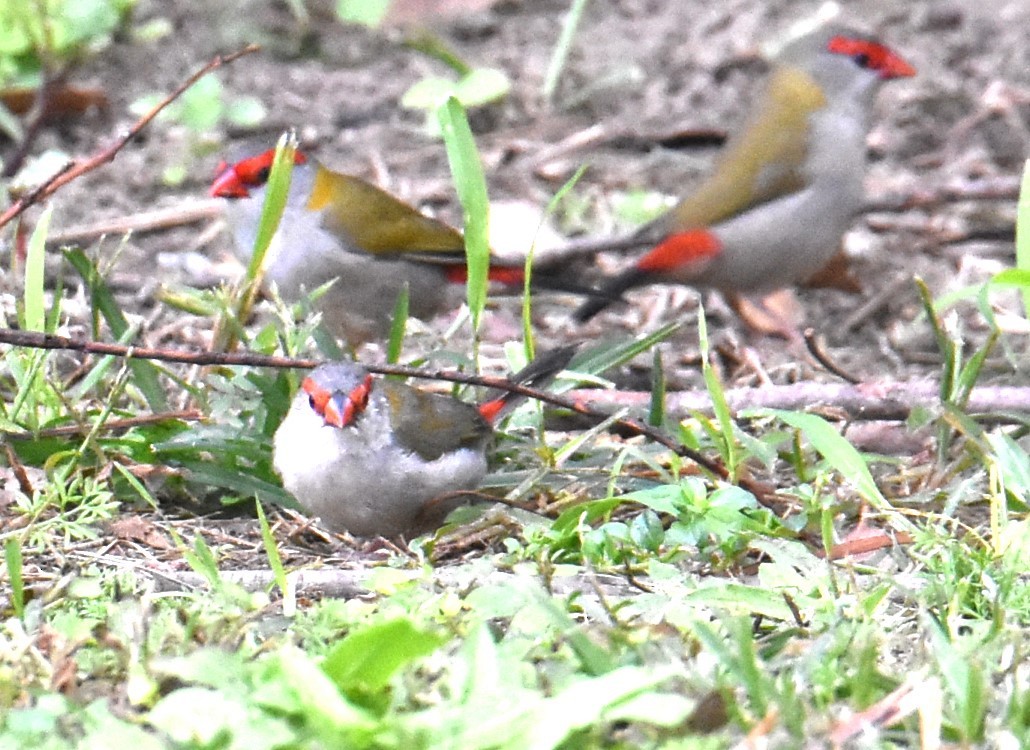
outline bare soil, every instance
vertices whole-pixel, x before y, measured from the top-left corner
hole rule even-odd
[[[936,297],[965,288],[1014,263],[1015,185],[1030,144],[1030,6],[1022,0],[912,0],[903,3],[867,0],[847,3],[844,17],[874,29],[918,68],[918,77],[884,86],[869,144],[868,196],[873,210],[857,222],[844,241],[864,291],[802,290],[798,294],[806,322],[825,338],[827,351],[843,368],[866,380],[927,378],[939,372],[940,360],[911,278],[923,278]],[[494,199],[543,206],[581,164],[590,166],[577,188],[586,217],[562,228],[597,234],[617,232],[612,203],[623,190],[650,189],[673,195],[685,192],[708,168],[717,149],[677,136],[694,131],[724,133],[739,123],[765,68],[758,47],[816,9],[817,2],[733,0],[596,0],[590,3],[553,104],[543,102],[540,89],[568,7],[568,0],[511,0],[458,17],[433,16],[431,28],[469,64],[504,69],[514,86],[505,102],[476,110],[471,117]],[[56,226],[68,227],[203,198],[218,159],[246,147],[270,147],[280,132],[293,127],[318,158],[336,168],[369,177],[405,199],[457,223],[460,217],[442,145],[423,133],[422,116],[398,106],[406,89],[426,75],[447,73],[443,65],[405,47],[399,28],[376,31],[338,24],[326,2],[311,2],[311,27],[301,29],[284,4],[263,0],[229,3],[141,0],[135,22],[167,18],[174,31],[156,42],[141,42],[129,34],[83,67],[76,79],[103,86],[111,100],[110,111],[45,131],[37,148],[56,148],[77,156],[92,153],[135,119],[128,106],[142,95],[169,91],[213,55],[255,40],[266,47],[221,72],[227,96],[255,95],[270,113],[259,131],[220,130],[201,140],[173,122],[158,122],[108,166],[63,189],[54,200]],[[204,330],[153,300],[157,283],[206,282],[228,252],[229,236],[195,224],[168,231],[134,235],[121,250],[113,273],[130,306],[149,321],[148,344],[201,345]],[[537,307],[542,341],[641,333],[674,319],[695,317],[699,295],[689,289],[644,289],[584,327],[567,320],[576,301],[548,296]],[[753,335],[716,297],[705,297],[711,327],[724,346],[724,375],[729,384],[755,383],[762,368],[774,382],[832,378],[776,339]],[[1013,295],[991,296],[1008,337],[986,371],[985,382],[1027,382],[1027,332]],[[661,346],[672,388],[696,387],[697,334],[688,324]],[[971,303],[949,314],[949,323],[971,346],[985,339],[988,328]],[[649,356],[614,376],[626,388],[647,388]],[[516,332],[517,304],[502,303],[494,339]],[[162,170],[183,163],[188,179],[175,189],[161,183]],[[962,192],[985,183],[1000,188],[1001,198],[965,199]]]
[[[884,86],[870,143],[869,204],[883,208],[858,221],[844,242],[865,290],[857,296],[826,289],[800,292],[805,321],[826,337],[829,352],[843,367],[866,379],[923,376],[935,370],[934,346],[909,278],[922,277],[937,296],[978,281],[1013,262],[1014,196],[993,200],[959,200],[940,193],[976,180],[1015,180],[1030,144],[1030,53],[1025,36],[1030,8],[1018,0],[966,3],[925,0],[903,3],[849,2],[844,17],[874,28],[917,66],[919,77]],[[449,18],[434,16],[432,30],[472,65],[502,68],[514,84],[505,102],[475,111],[471,116],[488,174],[491,198],[542,206],[581,163],[590,165],[577,190],[587,207],[579,226],[593,235],[616,231],[610,202],[621,190],[650,189],[673,195],[684,192],[709,168],[715,147],[676,147],[678,133],[733,130],[764,71],[758,47],[816,9],[816,2],[597,0],[589,5],[553,105],[541,101],[541,85],[569,3],[535,0],[498,3],[492,8]],[[129,36],[86,65],[79,78],[103,86],[113,103],[109,113],[47,132],[39,145],[77,154],[90,153],[133,119],[127,107],[141,95],[168,90],[214,54],[253,40],[265,44],[265,52],[240,60],[222,73],[227,96],[252,95],[263,101],[270,115],[258,132],[218,131],[202,141],[174,123],[158,123],[122,153],[115,163],[66,188],[55,200],[57,226],[84,224],[201,197],[220,156],[272,143],[282,130],[294,127],[319,158],[337,168],[368,176],[404,198],[454,221],[460,219],[442,146],[423,133],[421,116],[398,106],[405,89],[426,75],[447,73],[441,64],[405,47],[401,30],[374,31],[337,23],[324,3],[311,3],[312,25],[303,31],[283,4],[266,2],[211,4],[143,1],[135,14],[138,22],[165,17],[174,30],[156,43],[139,42]],[[653,288],[583,328],[564,321],[573,300],[557,300],[541,318],[543,336],[590,338],[606,331],[638,332],[693,313],[698,295],[685,289]],[[152,292],[155,262],[165,277],[190,280],[211,270],[194,254],[203,229],[194,225],[177,231],[132,237],[116,267],[129,277],[145,268],[143,292]],[[791,364],[798,358],[775,339],[751,336],[714,297],[707,305],[718,332],[753,346],[776,380],[806,377]],[[670,368],[692,361],[697,334],[688,324],[667,347]],[[162,169],[187,164],[188,179],[175,190],[161,184]],[[225,255],[229,237],[222,233],[200,249],[209,260]],[[959,319],[974,339],[985,330],[976,314]],[[885,289],[888,296],[859,320],[850,317]],[[600,128],[581,148],[568,144],[591,128]],[[924,206],[906,207],[925,195],[942,197]]]

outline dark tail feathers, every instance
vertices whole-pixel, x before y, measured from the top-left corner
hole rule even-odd
[[[578,350],[580,344],[572,344],[540,352],[526,367],[510,376],[509,381],[524,386],[539,389],[547,385],[557,374],[568,366]],[[524,401],[526,397],[520,394],[504,390],[480,404],[479,409],[481,415],[490,423],[494,423],[500,415],[509,411]]]
[[[573,314],[573,319],[579,323],[584,323],[611,304],[620,301],[624,293],[634,287],[643,284],[647,278],[647,273],[635,268],[631,268],[611,279],[592,294],[590,299],[586,300]]]

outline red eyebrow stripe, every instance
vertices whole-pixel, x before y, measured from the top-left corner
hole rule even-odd
[[[826,49],[832,53],[845,55],[850,57],[865,56],[868,61],[867,67],[880,73],[882,78],[912,77],[917,72],[912,66],[887,46],[877,42],[869,40],[838,35],[831,38],[827,44]]]
[[[224,160],[219,164],[218,175],[209,192],[214,197],[241,198],[250,196],[248,189],[262,186],[267,178],[267,171],[274,161],[275,149],[270,149],[260,154],[243,160],[229,166]],[[295,151],[294,164],[304,164],[307,160],[306,155]]]
[[[302,384],[302,390],[309,395],[316,412],[322,414],[331,394],[328,390],[321,388],[311,377],[306,377]]]

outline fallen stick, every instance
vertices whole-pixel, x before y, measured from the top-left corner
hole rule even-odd
[[[816,411],[831,418],[861,421],[905,421],[915,408],[940,408],[940,384],[933,381],[896,381],[888,382],[849,384],[808,382],[783,385],[728,389],[725,394],[730,409],[735,413],[751,409],[777,409],[797,411]],[[1010,386],[981,386],[973,389],[963,409],[964,414],[979,415],[976,420],[998,423],[1021,423],[1030,421],[1030,387]],[[567,398],[603,410],[650,408],[651,393],[581,389],[564,393]],[[712,403],[707,391],[681,391],[666,394],[666,414],[673,419],[683,419],[696,412],[712,414]]]
[[[87,242],[109,235],[121,235],[129,232],[140,233],[162,230],[195,223],[220,217],[223,210],[223,199],[211,199],[200,201],[192,201],[169,207],[96,222],[88,225],[80,225],[52,231],[48,234],[47,244],[60,245]]]

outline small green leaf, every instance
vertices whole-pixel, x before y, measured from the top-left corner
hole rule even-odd
[[[457,82],[447,78],[430,76],[422,79],[411,86],[403,95],[399,103],[404,109],[423,110],[432,110],[440,106],[446,99],[454,94],[457,87]]]
[[[837,471],[852,484],[862,497],[874,507],[880,510],[888,509],[890,505],[877,486],[863,457],[831,424],[818,415],[779,410],[762,410],[755,411],[774,416],[801,431],[820,455]]]
[[[636,226],[647,222],[668,211],[675,201],[673,197],[656,191],[638,190],[631,190],[614,194],[612,201],[614,214],[621,223],[632,226]]]
[[[498,69],[484,68],[474,68],[467,75],[460,79],[453,94],[465,107],[469,108],[498,101],[507,96],[511,88],[511,83],[506,73]]]
[[[330,651],[322,665],[323,670],[341,690],[378,690],[384,687],[398,670],[413,661],[429,654],[447,642],[446,637],[418,628],[408,618],[397,618],[385,622],[369,625],[353,631],[334,647]]]
[[[997,465],[1000,478],[1005,489],[1026,504],[1030,504],[1030,455],[1010,436],[1002,432],[992,432],[986,435],[986,439],[991,447],[993,454],[993,462]]]
[[[167,735],[179,747],[209,747],[228,746],[227,741],[233,735],[235,727],[245,727],[250,719],[245,697],[201,687],[186,687],[175,690],[160,700],[147,715],[147,722]]]
[[[207,132],[216,128],[222,118],[223,110],[223,88],[219,79],[213,75],[207,75],[198,80],[193,86],[186,90],[180,99],[175,104],[179,106],[169,116],[197,133]]]
[[[391,0],[338,0],[336,7],[336,14],[342,22],[361,24],[373,28],[379,27],[389,9]]]
[[[267,109],[260,99],[250,96],[245,96],[232,99],[226,107],[226,117],[233,124],[242,128],[254,128],[265,120],[267,116]]]

